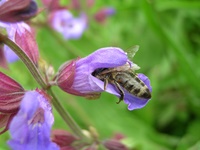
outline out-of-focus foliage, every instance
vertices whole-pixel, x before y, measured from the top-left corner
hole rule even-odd
[[[126,0],[122,1],[114,0],[100,0],[95,2],[94,6],[86,11],[90,15],[99,9],[104,6],[113,6],[116,10],[116,14],[108,19],[105,24],[101,25],[90,18],[88,28],[81,39],[65,41],[60,35],[51,31],[47,28],[38,29],[37,39],[41,57],[54,66],[56,72],[60,65],[69,59],[73,59],[79,56],[84,57],[101,47],[116,46],[125,49],[137,44],[140,48],[132,61],[137,64],[142,68],[138,71],[148,76],[151,82],[153,89],[152,98],[145,108],[131,112],[127,110],[126,106],[123,102],[117,105],[117,98],[104,92],[99,100],[89,100],[64,93],[55,87],[54,89],[59,97],[61,103],[67,109],[82,128],[87,129],[89,125],[96,128],[101,139],[110,138],[114,133],[119,132],[123,134],[128,138],[123,141],[135,150],[169,150],[173,149],[180,150],[195,150],[200,149],[200,80],[200,71],[199,67],[200,63],[200,1],[196,0]],[[32,89],[37,85],[32,79],[30,74],[21,62],[10,65],[10,70],[5,72],[15,79],[27,89]],[[55,119],[54,128],[60,128],[67,129],[66,125],[54,109]],[[8,133],[0,136],[0,149],[7,149],[5,142],[8,138]],[[66,5],[68,1],[62,0]]]

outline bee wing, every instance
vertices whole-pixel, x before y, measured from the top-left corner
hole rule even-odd
[[[139,49],[139,45],[135,45],[131,47],[126,50],[128,58],[131,60],[134,56],[135,54]]]

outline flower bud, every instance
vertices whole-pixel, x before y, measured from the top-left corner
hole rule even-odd
[[[61,149],[64,147],[69,147],[67,148],[71,147],[71,145],[74,141],[78,140],[75,136],[68,132],[64,130],[56,129],[57,130],[53,130],[52,133],[52,141],[56,143]]]
[[[37,65],[38,63],[39,56],[37,42],[36,42],[34,33],[30,28],[30,26],[28,31],[28,27],[24,27],[22,30],[18,29],[17,31],[16,29],[15,37],[15,41],[24,51],[33,62],[33,63]],[[21,31],[23,32],[20,32]]]
[[[23,97],[25,92],[21,85],[19,84],[15,81],[1,72],[0,73],[0,128],[4,128],[0,133],[1,134],[8,130],[8,126],[13,117],[17,112],[19,109],[20,104],[21,100]]]
[[[29,19],[34,16],[36,15],[37,11],[37,5],[35,1],[33,0],[8,0],[10,1],[5,1],[4,3],[0,5],[0,21],[4,22],[8,22],[12,23],[22,21]]]
[[[108,150],[128,150],[128,149],[125,145],[120,142],[116,140],[109,139],[109,140],[104,141],[103,144]]]

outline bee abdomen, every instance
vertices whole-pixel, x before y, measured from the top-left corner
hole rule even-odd
[[[137,97],[146,99],[150,99],[151,98],[151,94],[148,88],[144,83],[143,81],[142,81],[134,74],[123,72],[122,73],[118,73],[115,77],[116,81],[125,89],[131,94],[136,96]]]

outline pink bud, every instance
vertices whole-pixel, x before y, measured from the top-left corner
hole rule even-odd
[[[52,133],[52,141],[56,143],[62,150],[73,150],[73,147],[71,145],[74,141],[78,140],[75,136],[68,132],[64,130],[56,129],[57,130],[53,130]]]
[[[17,32],[16,30],[15,37],[15,42],[20,46],[33,62],[37,65],[39,57],[38,48],[34,35],[34,34],[35,33],[31,32],[25,28],[24,29],[23,33]]]
[[[19,84],[15,81],[1,72],[0,73],[0,112],[3,113],[13,113],[17,112],[18,108],[19,108],[20,102],[23,96],[25,91],[24,90],[20,84]]]
[[[21,100],[23,97],[25,92],[21,85],[19,84],[15,81],[1,72],[0,73],[0,128],[4,128],[0,133],[1,134],[8,130],[8,126],[9,124],[12,119],[17,112],[19,108]]]
[[[123,144],[116,140],[107,140],[102,144],[109,150],[128,150],[128,148]]]
[[[118,141],[123,139],[127,137],[123,134],[121,133],[115,133],[113,137],[113,139],[118,140]]]
[[[4,22],[10,22],[12,23],[22,21],[29,19],[34,16],[36,15],[37,11],[37,5],[35,1],[31,0],[11,0],[4,2],[0,7],[0,20]]]

